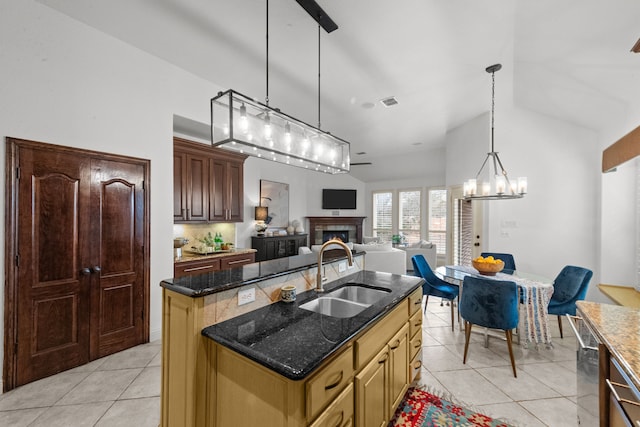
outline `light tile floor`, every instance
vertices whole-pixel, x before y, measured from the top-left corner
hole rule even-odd
[[[575,340],[569,328],[565,327],[565,338],[561,340],[557,331],[557,322],[552,318],[552,325],[556,330],[553,349],[524,349],[518,345],[514,349],[517,363],[518,379],[512,376],[506,343],[498,339],[490,339],[489,348],[485,348],[482,335],[472,335],[467,364],[463,365],[464,334],[457,328],[451,332],[449,307],[440,305],[439,299],[431,297],[423,325],[424,363],[420,383],[432,389],[451,394],[456,400],[493,417],[505,419],[517,426],[576,426],[576,405]],[[92,362],[86,365],[25,385],[0,396],[0,426],[100,426],[158,426],[160,410],[160,341],[154,341]]]

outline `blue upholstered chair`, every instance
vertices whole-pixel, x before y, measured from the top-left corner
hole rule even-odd
[[[492,256],[496,259],[500,259],[505,263],[503,273],[512,274],[516,267],[514,258],[512,254],[504,253],[481,252],[481,256],[484,257]]]
[[[563,334],[561,316],[568,314],[572,315],[576,315],[576,302],[585,298],[587,292],[588,286],[593,274],[591,270],[582,267],[572,266],[565,266],[556,278],[554,282],[554,292],[548,306],[548,314],[558,315],[558,322],[561,338],[563,338]]]
[[[428,298],[431,295],[450,300],[451,310],[451,322],[452,332],[454,329],[454,305],[453,300],[459,296],[459,287],[448,283],[440,279],[436,276],[423,255],[419,254],[412,257],[412,263],[414,267],[414,271],[425,280],[423,287],[423,294],[426,298],[424,312],[426,313]]]
[[[463,363],[466,363],[471,330],[473,325],[477,325],[489,328],[504,330],[506,338],[514,376],[517,377],[512,347],[512,330],[517,327],[519,318],[518,309],[519,299],[517,285],[512,281],[501,281],[467,276],[464,280],[460,298],[459,311],[462,318],[465,322],[465,343]]]

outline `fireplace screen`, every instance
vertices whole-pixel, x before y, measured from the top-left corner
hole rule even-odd
[[[334,239],[338,239],[344,242],[349,242],[349,231],[347,230],[323,230],[322,235],[323,239],[323,243],[329,240]]]

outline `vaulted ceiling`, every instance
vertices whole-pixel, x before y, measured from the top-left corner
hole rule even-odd
[[[500,62],[504,67],[496,76],[496,103],[514,104],[598,131],[611,125],[621,116],[640,109],[640,55],[629,52],[640,36],[640,2],[633,0],[318,0],[319,4],[340,28],[329,34],[321,30],[321,128],[351,142],[352,161],[361,162],[399,155],[418,155],[442,148],[446,132],[489,110],[491,77],[484,71],[487,66]],[[216,84],[264,100],[266,93],[266,27],[265,0],[39,0],[40,2]],[[269,104],[310,124],[318,124],[318,30],[316,22],[293,0],[272,0],[269,5]],[[385,108],[380,100],[394,95],[399,105]],[[352,175],[365,174],[363,167],[353,168]],[[205,104],[214,94],[203,94]],[[620,129],[621,136],[631,129]]]

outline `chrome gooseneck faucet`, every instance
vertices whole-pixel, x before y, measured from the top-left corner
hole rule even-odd
[[[352,253],[350,249],[345,243],[340,240],[336,239],[331,239],[324,243],[321,248],[318,255],[318,263],[316,281],[317,282],[316,287],[316,292],[324,292],[323,281],[327,279],[324,278],[322,273],[323,255],[327,247],[333,244],[336,244],[342,247],[345,251],[347,255],[349,266],[353,266],[353,258]]]

